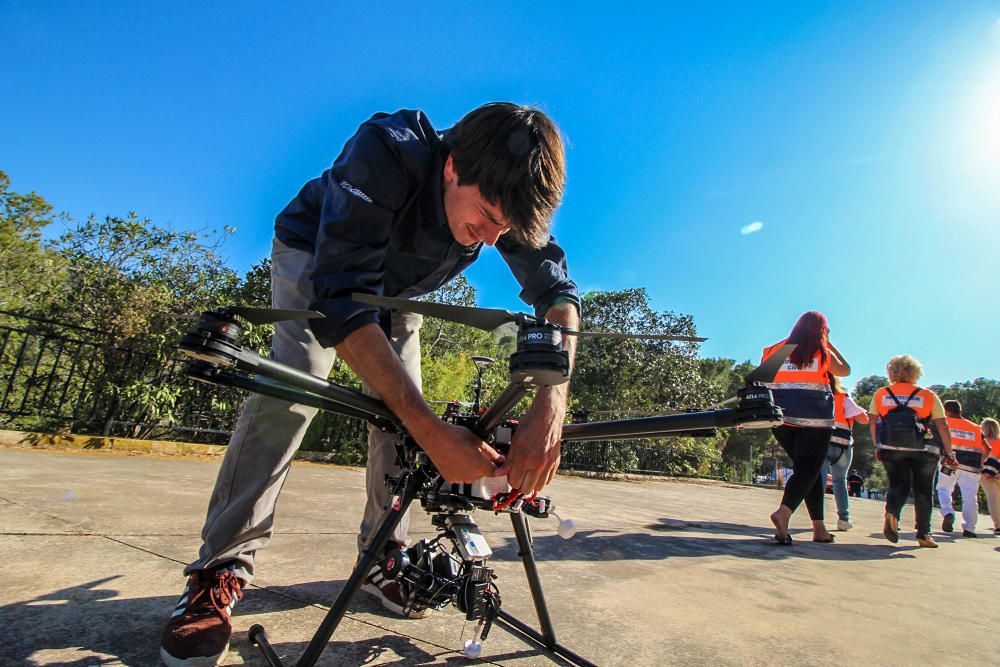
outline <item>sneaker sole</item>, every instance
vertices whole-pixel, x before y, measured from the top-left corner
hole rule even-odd
[[[161,661],[168,667],[214,667],[225,658],[228,652],[229,646],[228,643],[224,650],[219,654],[215,656],[205,657],[194,657],[186,659],[180,659],[176,658],[167,652],[165,648],[161,647],[160,652]]]
[[[422,610],[407,614],[401,606],[392,602],[384,596],[379,588],[375,584],[367,583],[360,587],[362,591],[369,594],[378,599],[384,608],[404,618],[421,619],[426,615],[426,610]]]

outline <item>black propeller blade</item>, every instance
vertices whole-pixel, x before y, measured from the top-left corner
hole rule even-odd
[[[539,321],[533,316],[506,310],[459,306],[365,294],[356,293],[351,296],[355,301],[422,314],[491,331],[509,322],[520,322],[531,323]],[[563,327],[559,327],[563,334],[584,337],[599,337],[629,339],[646,339],[699,342],[707,339],[697,337],[650,334],[628,334],[624,333],[579,331]]]
[[[505,310],[467,307],[398,298],[356,293],[351,298],[355,301],[411,312],[422,314],[470,326],[484,330],[491,331],[509,322],[516,322],[526,317],[529,321],[535,321],[534,317]]]
[[[767,383],[773,380],[781,366],[797,346],[794,344],[786,344],[780,348],[762,363],[747,374],[745,381],[747,386],[751,385],[755,382]],[[734,396],[710,407],[709,409],[718,409],[734,403],[738,400],[738,397]]]
[[[253,324],[258,325],[298,319],[316,319],[325,317],[322,313],[310,310],[278,309],[230,306],[220,310],[220,314],[227,315],[236,315]]]
[[[674,341],[693,342],[705,342],[707,338],[687,336],[660,334],[635,334],[608,332],[578,331],[570,329],[562,328],[562,332],[566,335],[575,335],[581,337],[598,337],[624,339],[644,339]]]
[[[798,347],[794,344],[785,344],[769,357],[760,365],[748,374],[745,381],[748,385],[758,381],[761,382],[771,382],[786,359]]]

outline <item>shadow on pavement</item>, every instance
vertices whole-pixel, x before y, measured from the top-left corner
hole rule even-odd
[[[29,658],[36,653],[54,649],[81,649],[81,659],[59,663],[71,666],[98,665],[122,662],[128,665],[155,665],[159,663],[158,648],[162,625],[176,601],[174,597],[156,597],[136,599],[115,599],[119,591],[102,587],[120,576],[116,575],[55,591],[30,600],[0,607],[0,624],[3,628],[3,640],[0,644],[0,664],[11,665],[29,664]]]
[[[106,585],[122,575],[114,575],[45,594],[26,601],[0,606],[0,665],[29,665],[36,660],[53,664],[43,656],[48,651],[79,650],[80,659],[62,660],[58,664],[70,667],[116,664],[143,666],[160,665],[159,644],[163,626],[177,601],[177,597],[118,598],[119,591]],[[303,608],[312,604],[331,605],[346,581],[320,581],[268,588],[249,588],[234,617],[247,621],[256,615],[285,612]],[[425,651],[405,636],[387,634],[376,639],[357,642],[332,642],[319,664],[330,664],[330,656],[337,656],[336,664],[366,664],[389,652],[400,659],[382,664],[415,665],[432,663],[443,658]],[[265,664],[256,648],[248,643],[246,631],[233,634],[231,650],[238,652],[250,664]],[[360,593],[352,602],[351,610],[390,616],[375,600]],[[306,648],[307,642],[279,645],[279,654],[294,662]],[[454,661],[468,664],[468,660],[455,652]],[[305,628],[311,635],[319,624],[314,627]],[[539,652],[528,650],[523,654],[530,656]],[[325,609],[317,609],[317,614],[325,614]]]
[[[917,549],[917,545],[865,544],[817,544],[812,542],[809,531],[791,531],[795,538],[804,533],[801,540],[787,546],[778,545],[766,529],[749,527],[742,533],[757,539],[713,537],[672,533],[654,535],[645,533],[611,533],[607,531],[581,531],[568,541],[554,535],[534,536],[535,555],[539,560],[559,561],[661,560],[671,558],[688,558],[718,556],[723,555],[763,560],[779,560],[792,557],[829,561],[879,560],[889,558],[914,557],[904,552]],[[508,537],[504,542],[492,545],[496,560],[518,560],[516,540]]]

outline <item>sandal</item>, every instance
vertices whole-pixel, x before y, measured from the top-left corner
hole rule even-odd
[[[835,542],[835,536],[831,534],[832,535],[828,535],[828,537],[823,539],[819,539],[813,538],[813,542],[824,543],[831,543]]]
[[[774,539],[777,544],[784,546],[791,546],[793,541],[790,534],[785,534],[784,538],[780,537],[778,533],[774,533]]]

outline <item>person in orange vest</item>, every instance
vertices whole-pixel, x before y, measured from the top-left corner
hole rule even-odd
[[[980,426],[962,417],[962,406],[958,400],[946,400],[944,404],[947,424],[957,464],[957,469],[942,467],[938,476],[937,490],[941,513],[943,517],[942,530],[946,532],[953,532],[955,516],[952,500],[953,491],[957,483],[962,493],[963,536],[971,538],[978,537],[975,531],[978,517],[978,491],[982,467],[990,450],[983,442]]]
[[[853,426],[856,421],[862,424],[868,424],[869,419],[865,410],[856,404],[843,387],[838,377],[830,372],[828,376],[834,399],[834,427],[820,479],[826,481],[828,473],[831,478],[831,484],[838,514],[837,529],[843,532],[853,527],[850,517],[847,477],[853,457]]]
[[[889,480],[889,489],[886,497],[883,534],[892,544],[898,542],[900,513],[912,490],[914,499],[917,544],[926,548],[937,548],[931,532],[932,498],[935,471],[942,456],[948,466],[955,465],[948,426],[940,399],[934,392],[920,387],[915,384],[922,374],[922,365],[910,355],[897,355],[890,360],[886,369],[891,385],[876,390],[869,411],[872,418],[869,423],[872,439],[877,447],[877,456],[884,466]]]
[[[773,429],[774,437],[792,459],[793,474],[786,484],[780,505],[770,518],[775,527],[774,539],[780,545],[791,545],[792,539],[788,531],[788,524],[795,509],[804,501],[812,522],[813,542],[833,542],[834,538],[825,527],[823,510],[824,484],[819,474],[826,457],[834,425],[834,401],[827,373],[846,377],[850,372],[850,367],[829,340],[829,330],[825,316],[817,311],[809,311],[801,316],[787,338],[764,349],[761,363],[779,352],[784,344],[795,344],[796,348],[788,355],[772,382],[766,384],[772,391],[775,403],[782,409],[785,423]]]
[[[989,512],[993,522],[995,534],[1000,535],[1000,423],[995,419],[987,418],[982,421],[981,428],[984,442],[991,450],[984,463],[980,482],[987,498]]]

